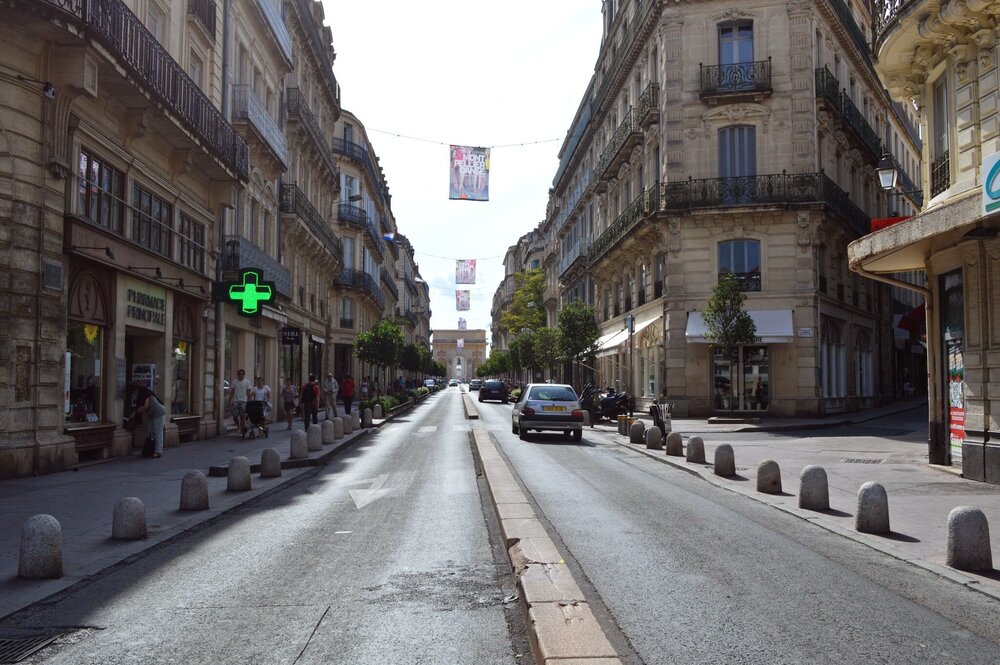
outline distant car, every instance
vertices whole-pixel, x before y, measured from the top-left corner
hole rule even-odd
[[[519,435],[521,440],[526,440],[528,431],[560,431],[568,438],[578,441],[582,440],[583,411],[577,395],[571,386],[564,384],[528,384],[521,393],[512,410],[512,432]]]
[[[469,383],[469,391],[478,391],[482,386],[483,381],[480,379],[472,379]]]
[[[508,390],[506,386],[502,381],[495,379],[489,379],[484,382],[479,391],[478,402],[484,402],[487,400],[498,400],[503,403],[508,403]]]
[[[434,379],[429,378],[424,381],[423,385],[431,391],[436,391],[438,388]]]
[[[459,385],[459,383],[457,379],[451,379],[448,384],[449,387],[454,387]]]

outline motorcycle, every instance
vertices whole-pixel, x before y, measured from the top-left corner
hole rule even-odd
[[[634,404],[630,395],[625,391],[617,392],[609,386],[606,396],[600,399],[601,416],[610,420],[615,421],[619,415],[631,415],[634,408]]]
[[[602,417],[601,406],[601,390],[591,383],[587,383],[584,387],[580,394],[580,403],[583,409],[589,412],[591,427]]]

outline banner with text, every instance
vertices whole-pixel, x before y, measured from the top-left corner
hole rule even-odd
[[[458,338],[456,342],[456,346],[457,350],[463,350],[464,348],[464,338]]]
[[[476,259],[470,259],[468,260],[456,260],[456,284],[476,284]]]
[[[470,310],[470,290],[455,290],[456,300],[456,307],[457,311],[466,311]]]
[[[467,323],[465,319],[460,317],[458,320],[458,330],[462,331],[466,331],[467,329]]]
[[[450,181],[449,200],[489,201],[489,182],[490,148],[476,147],[450,145]]]

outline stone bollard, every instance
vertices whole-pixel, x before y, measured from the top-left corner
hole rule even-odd
[[[353,420],[354,430],[360,430],[362,422],[361,415],[360,411],[355,411],[357,412],[352,413]]]
[[[967,506],[961,506],[953,509],[948,516],[946,565],[961,570],[973,572],[993,570],[988,522],[984,513],[979,509]]]
[[[179,509],[182,511],[199,511],[209,509],[209,504],[208,483],[205,474],[199,470],[191,470],[185,474],[182,480],[180,498],[180,504]]]
[[[366,408],[363,413],[363,419],[362,421],[363,427],[368,428],[372,427],[373,413],[371,408]]]
[[[865,482],[858,491],[855,525],[856,531],[862,533],[881,534],[890,532],[890,525],[887,494],[883,486],[875,482]]]
[[[227,491],[247,491],[251,489],[251,474],[249,460],[245,457],[239,456],[233,458],[230,462],[228,468],[228,474]]]
[[[326,420],[321,424],[322,436],[322,444],[332,444],[335,440],[335,426],[332,420]]]
[[[113,518],[112,539],[119,540],[137,540],[147,538],[147,528],[143,501],[135,497],[127,497],[120,500],[114,509]]]
[[[273,478],[282,476],[282,472],[280,455],[276,449],[272,448],[267,448],[262,451],[261,455],[260,470],[259,474],[261,478]]]
[[[663,446],[662,434],[659,427],[653,425],[645,431],[645,444],[647,449],[654,450],[661,450]]]
[[[627,435],[627,417],[619,415],[617,418],[617,426],[618,434],[623,435]]]
[[[383,407],[381,403],[376,403],[373,408],[373,418],[378,420],[384,419]]]
[[[629,442],[633,444],[639,444],[644,441],[645,431],[645,424],[641,421],[637,420],[631,424],[628,431]]]
[[[593,427],[593,422],[589,411],[584,409],[583,414],[583,425]]]
[[[344,428],[344,421],[341,417],[336,417],[332,420],[334,427],[334,435],[335,439],[339,439],[343,437],[345,433]]]
[[[308,457],[308,448],[306,432],[301,430],[294,430],[291,435],[289,459],[303,459]]]
[[[25,579],[57,579],[63,575],[61,525],[55,517],[45,514],[39,514],[29,518],[22,524],[19,556],[18,577]]]
[[[318,451],[322,449],[323,438],[322,435],[322,427],[318,424],[312,424],[308,426],[307,435],[307,447],[308,451]]]
[[[706,463],[703,439],[699,436],[693,436],[688,440],[686,456],[686,460],[689,462],[700,463]]]
[[[734,450],[731,444],[721,444],[714,450],[714,462],[713,469],[715,475],[725,477],[731,477],[736,475]]]
[[[344,418],[342,420],[343,424],[343,428],[345,435],[353,432],[354,428],[354,422],[353,415],[349,414],[345,414]]]
[[[681,433],[674,431],[667,435],[666,444],[666,455],[671,456],[684,456],[683,447],[683,443]]]
[[[829,500],[828,481],[827,474],[821,466],[809,465],[803,469],[800,476],[799,499],[799,507],[803,509],[821,511],[830,509]]]
[[[757,471],[757,491],[762,493],[773,494],[780,494],[782,490],[781,478],[779,465],[773,460],[763,460],[758,464]]]

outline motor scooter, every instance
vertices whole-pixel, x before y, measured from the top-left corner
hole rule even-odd
[[[589,412],[591,427],[602,418],[601,405],[601,390],[591,383],[587,383],[582,390],[580,394],[580,403],[582,408]]]

